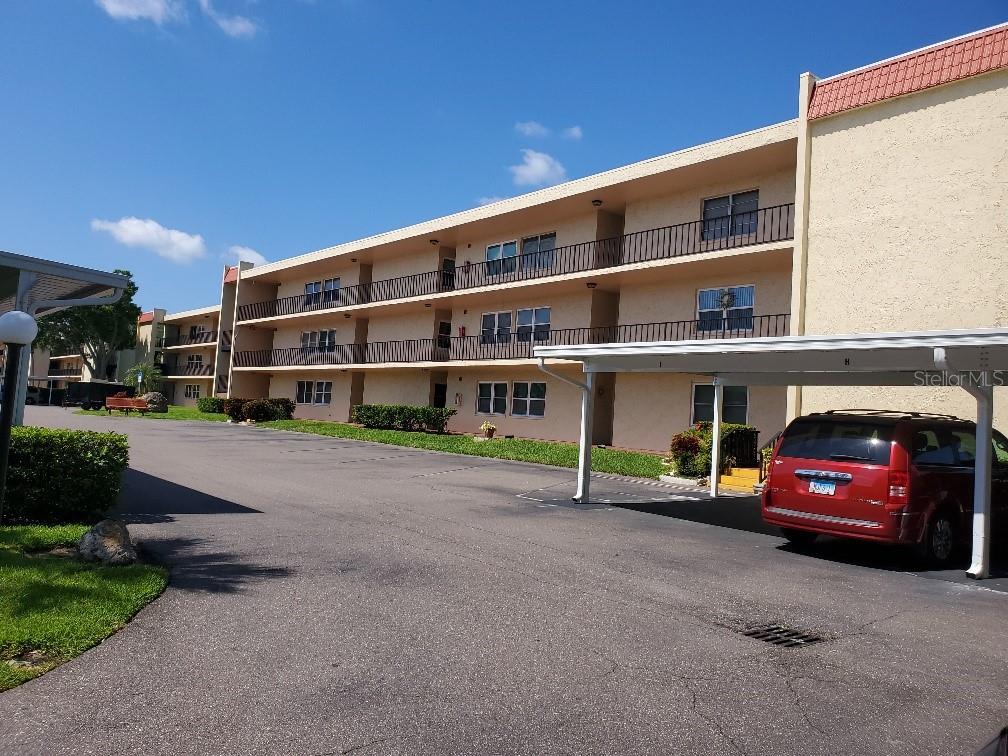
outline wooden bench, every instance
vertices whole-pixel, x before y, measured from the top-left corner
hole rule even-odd
[[[105,408],[110,415],[113,410],[118,410],[123,412],[127,415],[132,411],[136,411],[143,415],[150,409],[147,403],[143,398],[126,398],[106,397]]]

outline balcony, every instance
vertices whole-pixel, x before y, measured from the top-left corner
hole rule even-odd
[[[729,218],[697,221],[627,234],[623,236],[561,247],[546,251],[463,265],[457,267],[314,293],[293,296],[242,305],[238,309],[238,321],[245,321],[293,315],[463,290],[493,285],[609,268],[637,263],[668,259],[793,239],[794,203],[756,210]]]
[[[75,368],[50,368],[48,371],[48,377],[80,377],[82,373],[82,368],[77,367]]]
[[[213,373],[213,364],[195,363],[176,365],[165,365],[162,369],[162,377],[210,377]]]
[[[208,345],[213,345],[217,343],[218,331],[205,331],[197,334],[191,335],[172,337],[162,337],[156,340],[155,348],[162,349],[177,347]]]
[[[698,339],[750,338],[788,335],[789,314],[734,317],[717,321],[697,320],[573,329],[529,329],[520,331],[488,332],[473,336],[422,339],[235,352],[234,367],[239,368],[309,367],[360,364],[409,363],[533,359],[533,349],[538,346],[692,340]]]

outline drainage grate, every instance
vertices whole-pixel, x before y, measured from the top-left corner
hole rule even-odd
[[[744,636],[783,647],[801,647],[824,641],[823,637],[812,633],[780,625],[765,625],[741,631]]]

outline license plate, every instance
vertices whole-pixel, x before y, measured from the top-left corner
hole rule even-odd
[[[809,484],[809,492],[811,493],[827,495],[835,495],[836,483],[832,481],[811,480]]]

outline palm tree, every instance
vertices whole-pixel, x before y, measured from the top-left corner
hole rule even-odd
[[[156,391],[159,387],[163,379],[161,366],[150,360],[138,363],[129,368],[123,379],[123,383],[136,388],[137,395],[142,395],[149,392]]]

